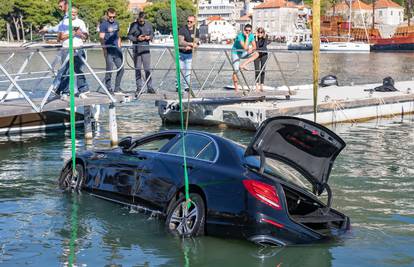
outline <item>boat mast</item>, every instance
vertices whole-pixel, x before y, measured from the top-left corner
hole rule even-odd
[[[351,24],[352,8],[352,0],[349,0],[349,12],[348,27],[348,42],[352,41],[351,40]]]
[[[372,3],[372,29],[371,34],[375,33],[374,32],[375,26],[375,0],[373,0]]]

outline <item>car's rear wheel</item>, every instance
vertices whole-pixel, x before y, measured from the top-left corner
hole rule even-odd
[[[80,164],[76,164],[76,171],[77,175],[75,177],[73,174],[71,165],[66,168],[65,169],[61,175],[59,179],[59,187],[61,190],[68,191],[77,190],[77,191],[81,190],[84,183],[84,174],[85,174],[83,166]]]
[[[202,235],[204,234],[205,214],[205,205],[202,197],[198,194],[194,193],[190,194],[191,204],[189,208],[184,195],[181,195],[178,200],[172,202],[167,212],[166,227],[168,231],[178,236],[191,237]]]

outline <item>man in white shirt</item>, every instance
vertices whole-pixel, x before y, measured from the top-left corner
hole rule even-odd
[[[73,47],[76,48],[74,58],[74,70],[76,74],[76,81],[77,91],[76,95],[84,99],[89,91],[88,85],[85,77],[83,74],[83,68],[84,64],[81,58],[85,58],[85,53],[81,48],[85,39],[88,37],[88,31],[85,24],[82,20],[78,18],[78,10],[75,6],[72,9],[72,17],[73,39]],[[57,28],[58,32],[58,41],[62,42],[62,46],[67,49],[69,46],[69,19],[66,15],[65,17],[59,24]],[[60,84],[55,93],[60,94],[64,97],[69,94],[69,79],[68,75],[69,71],[69,63],[64,65],[66,66],[62,66],[60,72],[65,77],[61,77]],[[66,50],[63,57],[63,61],[66,57],[68,52]]]

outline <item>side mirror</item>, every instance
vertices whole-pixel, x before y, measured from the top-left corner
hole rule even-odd
[[[121,140],[118,144],[118,146],[124,150],[128,150],[131,147],[132,143],[132,138],[133,137],[130,136],[126,137],[122,139]]]

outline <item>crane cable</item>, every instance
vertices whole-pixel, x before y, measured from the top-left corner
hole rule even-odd
[[[69,0],[67,13],[69,21],[69,78],[70,100],[70,116],[71,138],[72,172],[72,179],[79,179],[82,177],[77,177],[76,164],[76,138],[75,131],[76,127],[75,122],[75,108],[74,85],[74,53],[73,44],[72,5],[72,0]],[[71,236],[69,246],[69,252],[68,265],[71,267],[74,265],[75,257],[75,248],[77,237],[78,228],[77,220],[78,208],[76,195],[73,193],[72,200],[71,225]]]
[[[194,29],[194,33],[192,49],[192,57],[194,58],[196,51],[195,47],[197,35],[198,18],[199,10],[199,0],[195,0],[196,4],[195,22]],[[191,101],[191,96],[195,96],[193,92],[191,83],[190,81],[188,85],[189,87],[188,92],[186,116],[185,129],[188,130],[190,112],[191,104],[190,99]],[[190,74],[190,79],[189,79],[191,82],[192,69],[191,67]]]
[[[183,164],[184,170],[185,197],[187,205],[185,205],[187,209],[191,206],[191,202],[189,194],[189,188],[188,175],[186,153],[186,146],[185,142],[186,130],[184,126],[184,117],[182,101],[182,94],[180,70],[179,53],[178,29],[176,0],[170,0],[171,10],[172,23],[172,27],[174,43],[175,60],[176,68],[176,79],[178,92],[179,102],[180,116],[180,120],[182,135]]]

